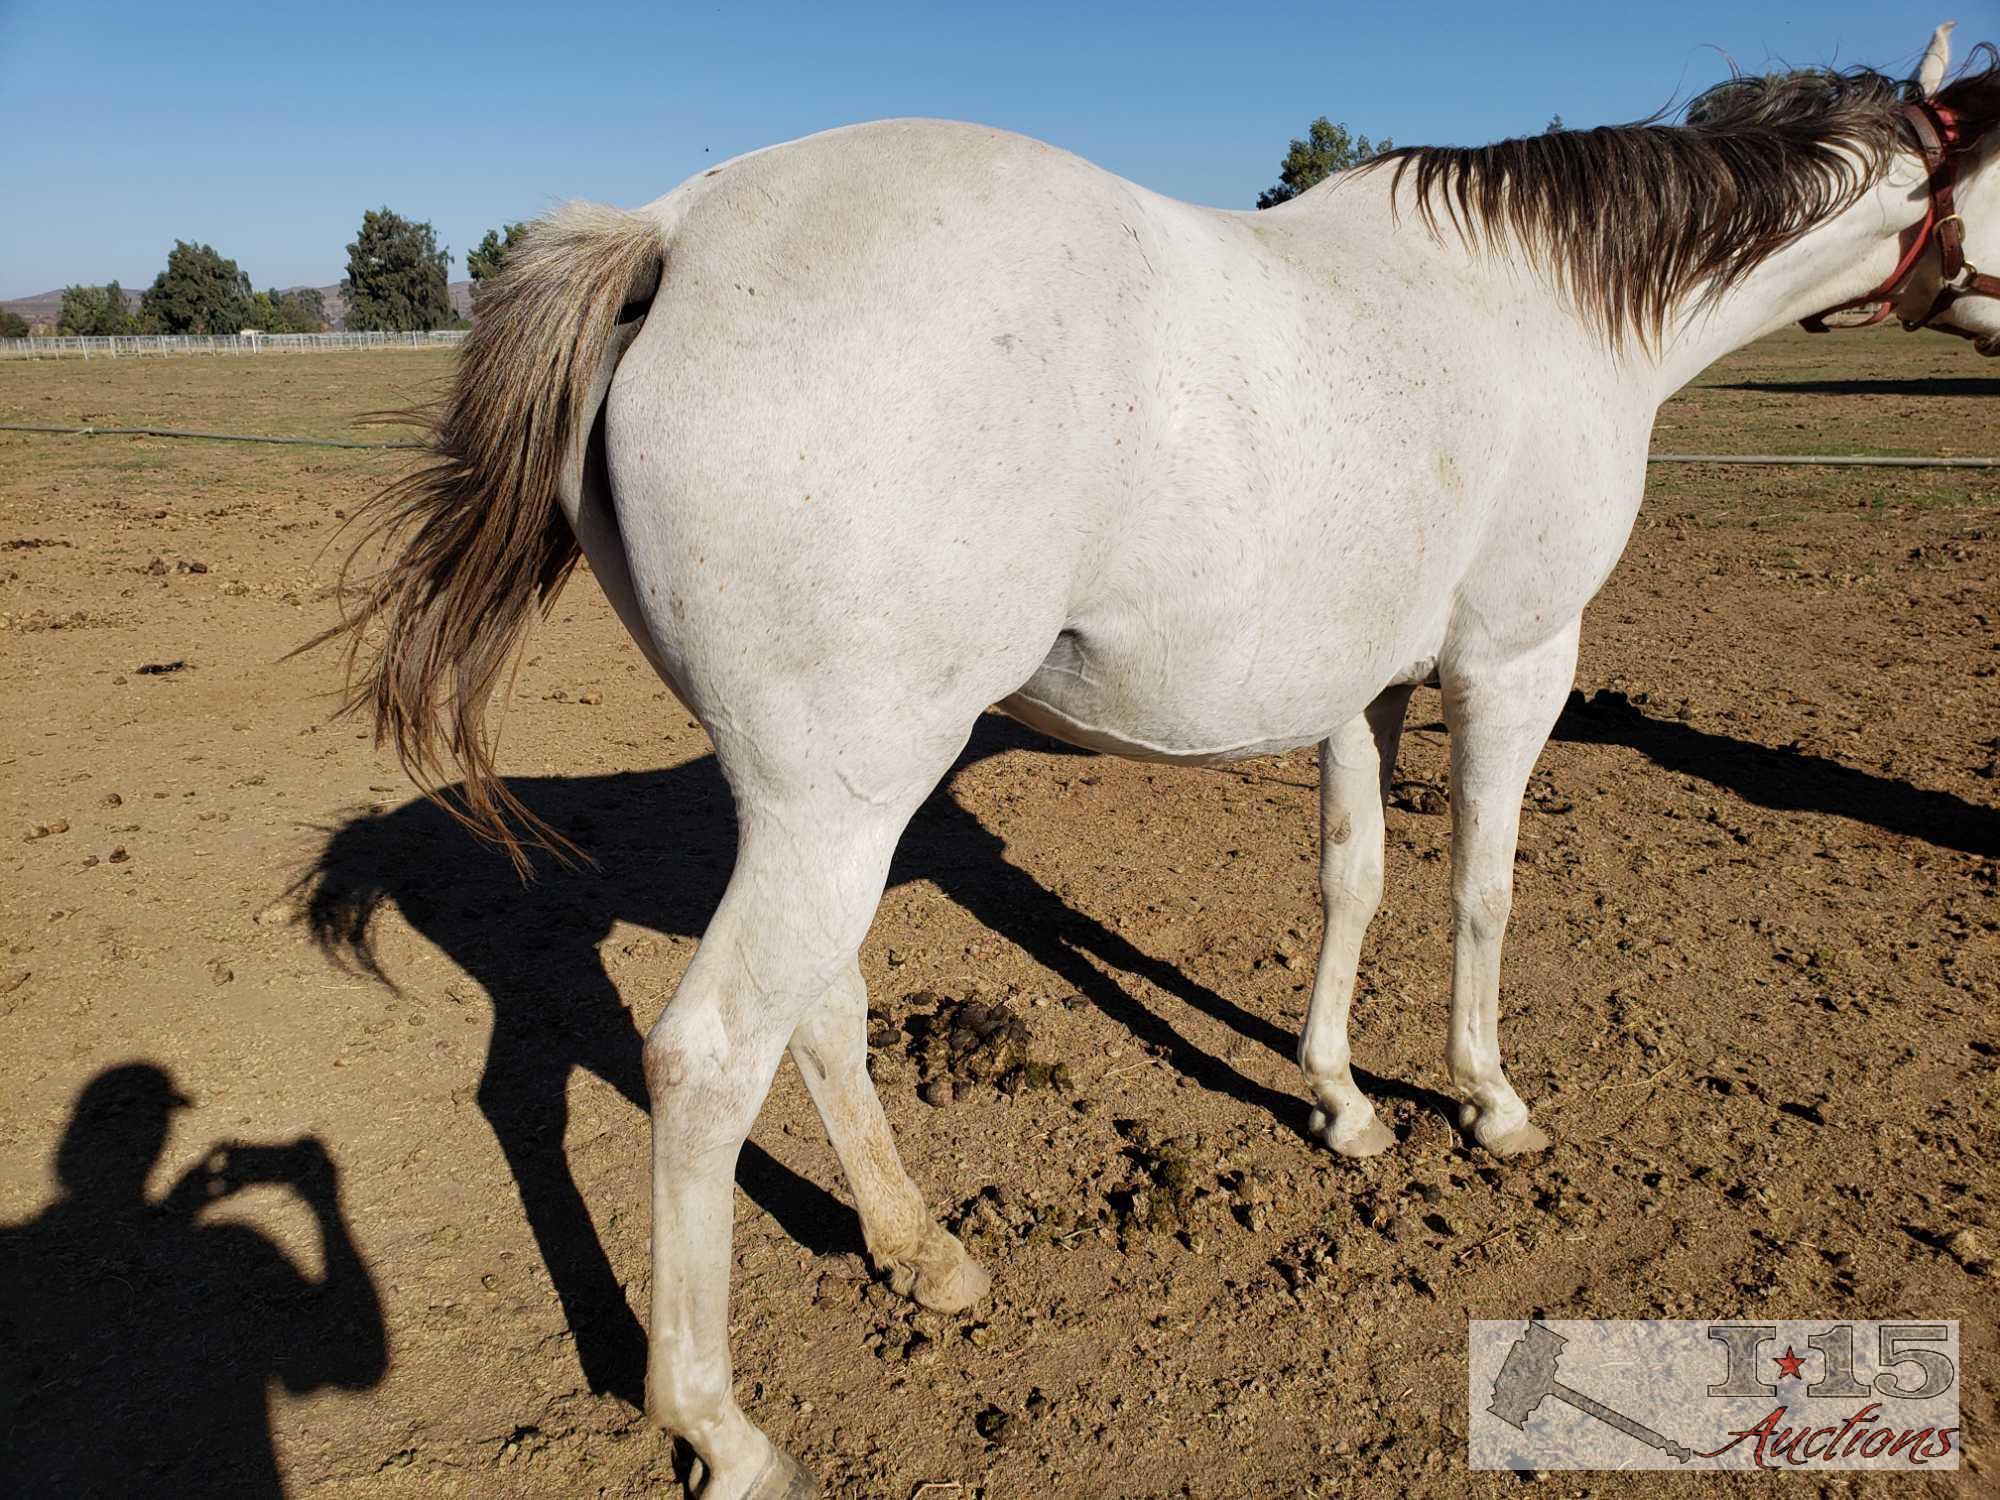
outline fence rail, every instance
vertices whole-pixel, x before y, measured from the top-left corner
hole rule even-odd
[[[196,353],[247,354],[393,348],[453,347],[465,338],[464,329],[409,332],[347,332],[298,334],[70,336],[0,339],[0,358],[96,358]]]

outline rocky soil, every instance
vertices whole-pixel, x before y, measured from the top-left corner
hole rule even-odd
[[[741,1163],[734,1277],[738,1390],[753,1417],[846,1497],[1323,1495],[1511,1493],[1517,1478],[1463,1473],[1468,1317],[1930,1316],[1963,1320],[1967,1469],[1895,1484],[1900,1493],[1972,1494],[1993,1475],[2000,1138],[2000,482],[1991,473],[1660,468],[1629,552],[1588,617],[1577,688],[1526,800],[1502,1030],[1512,1076],[1558,1144],[1534,1160],[1495,1162],[1459,1138],[1442,1060],[1449,963],[1447,743],[1434,693],[1417,694],[1389,820],[1389,893],[1365,951],[1353,1036],[1362,1079],[1400,1138],[1392,1154],[1357,1166],[1312,1144],[1293,1056],[1318,941],[1313,756],[1303,752],[1218,773],[1081,756],[993,716],[910,830],[865,954],[876,1079],[914,1176],[996,1279],[993,1298],[961,1318],[921,1311],[871,1275],[837,1169],[798,1078],[784,1071]],[[728,799],[701,731],[648,673],[585,575],[533,640],[514,687],[502,758],[525,799],[597,858],[527,885],[420,799],[359,725],[331,719],[338,664],[285,653],[329,622],[340,524],[398,465],[391,454],[0,434],[0,1079],[0,1255],[7,1259],[11,1402],[35,1401],[37,1441],[157,1457],[127,1492],[360,1496],[672,1495],[676,1452],[636,1411],[648,1280],[640,1035],[669,997],[729,868]],[[1662,415],[1661,449],[1997,451],[2000,382],[1954,341],[1860,335],[1770,340],[1712,371]],[[394,354],[0,365],[0,420],[139,423],[346,435],[353,415],[422,396],[449,355]],[[1705,1493],[1713,1481],[1547,1475],[1553,1494]],[[147,1073],[83,1094],[110,1067],[155,1067],[192,1105],[170,1110]],[[1824,1493],[1890,1489],[1850,1475]]]

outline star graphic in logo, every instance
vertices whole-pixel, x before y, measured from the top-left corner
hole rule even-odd
[[[1789,1344],[1785,1355],[1776,1360],[1779,1373],[1782,1378],[1800,1378],[1804,1357],[1797,1355]]]

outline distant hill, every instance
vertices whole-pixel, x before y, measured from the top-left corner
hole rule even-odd
[[[16,312],[32,325],[53,325],[60,313],[62,291],[59,289],[24,298],[0,301],[0,311]],[[128,308],[136,311],[139,304],[140,293],[125,289],[124,294]]]
[[[62,291],[58,289],[27,297],[0,301],[0,311],[16,312],[32,325],[53,327],[60,313]],[[347,300],[341,287],[336,284],[318,288],[331,326],[337,329],[343,327]],[[470,317],[472,282],[468,280],[449,283],[449,292],[454,312],[463,317]],[[141,290],[123,288],[123,293],[129,308],[136,312],[141,300]]]

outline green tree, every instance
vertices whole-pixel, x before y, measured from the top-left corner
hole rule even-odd
[[[350,330],[377,331],[431,330],[448,324],[453,317],[448,288],[449,251],[438,248],[432,224],[409,221],[386,208],[366,212],[356,241],[348,245],[348,271],[342,285],[347,298],[346,324]]]
[[[1564,132],[1567,128],[1560,113],[1555,113],[1544,128],[1544,134],[1554,134]]]
[[[9,338],[21,338],[29,335],[31,325],[22,315],[11,311],[0,310],[0,337]]]
[[[296,287],[276,295],[279,313],[289,326],[283,331],[306,333],[326,331],[329,325],[321,292],[316,287]]]
[[[177,241],[165,267],[141,299],[140,318],[149,331],[170,334],[232,334],[247,326],[251,301],[251,282],[234,261],[223,257],[209,245]]]
[[[504,231],[489,230],[476,248],[466,255],[467,272],[475,285],[498,273],[502,268],[507,255],[517,246],[525,235],[528,227],[525,223],[505,224]]]
[[[1392,141],[1371,142],[1365,135],[1352,136],[1344,122],[1336,125],[1323,116],[1311,122],[1306,139],[1293,139],[1282,163],[1279,182],[1259,194],[1256,206],[1263,210],[1289,201],[1329,176],[1350,169],[1392,149]]]
[[[325,331],[326,323],[322,297],[316,288],[295,288],[282,292],[274,288],[251,297],[249,318],[243,326],[271,333],[308,333]]]
[[[132,333],[135,325],[118,282],[114,281],[102,286],[71,286],[64,289],[57,329],[64,334],[100,336]]]

